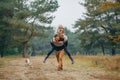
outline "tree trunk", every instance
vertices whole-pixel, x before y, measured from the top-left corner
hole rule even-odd
[[[105,55],[104,48],[103,44],[101,44],[101,48],[102,48],[103,55]]]
[[[27,57],[27,50],[26,52],[27,48],[27,45],[28,41],[24,42],[23,43],[23,54],[22,55],[24,58]]]
[[[1,53],[1,57],[4,57],[4,49],[2,47]]]
[[[114,42],[112,42],[112,46],[111,53],[112,51],[112,56],[116,55],[116,43]]]
[[[4,57],[5,48],[4,41],[1,45],[0,49],[1,55],[1,57]]]
[[[115,50],[116,52],[115,48],[112,48],[112,56],[116,55]]]
[[[31,56],[35,56],[35,48],[33,44],[32,46],[32,52]]]

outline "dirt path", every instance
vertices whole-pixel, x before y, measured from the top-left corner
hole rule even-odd
[[[0,80],[103,80],[96,77],[95,76],[103,74],[105,74],[105,71],[101,69],[90,67],[86,67],[82,65],[82,64],[76,67],[74,63],[73,66],[70,62],[70,61],[64,59],[64,61],[65,61],[63,65],[64,65],[64,70],[62,71],[57,71],[57,65],[56,58],[53,56],[49,58],[45,64],[43,63],[42,62],[42,61],[44,57],[36,56],[38,57],[33,57],[29,60],[31,61],[31,65],[30,66],[26,65],[25,61],[26,60],[22,58],[18,58],[14,60],[7,61],[5,66],[0,68]]]

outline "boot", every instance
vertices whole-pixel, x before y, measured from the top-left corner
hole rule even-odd
[[[72,57],[70,55],[69,57],[71,61],[71,64],[74,64],[74,61]]]
[[[43,63],[45,63],[47,58],[48,58],[48,55],[44,58]]]

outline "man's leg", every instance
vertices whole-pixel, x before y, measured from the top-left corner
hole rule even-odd
[[[59,60],[58,71],[62,70],[63,69],[63,65],[62,60],[64,53],[64,49],[63,49],[59,51]]]
[[[59,64],[59,51],[55,51],[57,61]]]
[[[73,65],[74,63],[74,61],[72,57],[68,51],[66,46],[64,49],[64,50],[69,57],[72,63]]]

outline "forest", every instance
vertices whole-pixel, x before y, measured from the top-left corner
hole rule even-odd
[[[56,16],[52,13],[56,12],[59,7],[57,0],[29,0],[31,1],[25,0],[0,0],[0,56],[2,57],[10,55],[21,55],[25,58],[30,52],[32,56],[38,55],[42,55],[47,54],[47,53],[51,48],[50,41],[54,35],[55,33],[53,26],[50,26],[55,17]],[[79,19],[75,21],[74,28],[77,30],[74,32],[70,31],[69,29],[65,28],[65,32],[68,37],[69,42],[68,47],[68,49],[72,55],[80,54],[83,55],[96,55],[101,54],[106,55],[113,55],[120,54],[120,0],[83,0],[86,2],[77,4],[84,6],[87,12],[83,14],[84,18],[83,19]]]
[[[58,10],[60,6],[60,2],[57,0],[0,0],[0,80],[120,80],[120,0],[85,0],[82,2],[79,0],[78,4],[84,7],[86,11],[82,14],[83,18],[78,17],[76,21],[72,25],[75,31],[71,31],[69,26],[62,26],[63,33],[61,34],[66,34],[68,38],[68,47],[62,45],[64,48],[58,51],[56,50],[54,55],[49,56],[48,53],[52,49],[53,49],[50,43],[51,39],[55,36],[56,32],[55,27],[57,29],[58,26],[52,26],[52,23],[56,17],[54,13]],[[62,1],[67,1],[69,5],[71,0],[59,0]],[[65,51],[68,55],[63,55]],[[69,19],[65,19],[62,17],[65,21]],[[65,37],[63,35],[63,41]],[[61,35],[56,35],[59,37]],[[80,11],[82,10],[78,10],[78,12]]]

